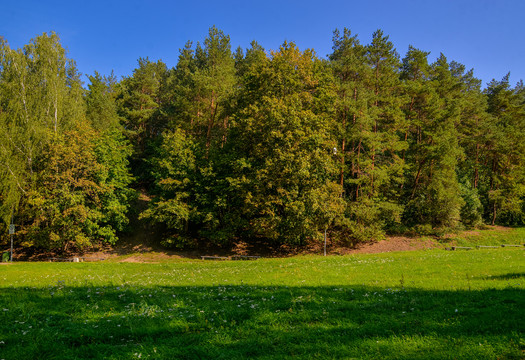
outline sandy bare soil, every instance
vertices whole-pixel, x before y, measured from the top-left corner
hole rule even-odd
[[[392,237],[388,237],[387,239],[372,243],[360,245],[355,249],[343,249],[343,254],[362,253],[378,253],[398,251],[424,250],[442,247],[436,240],[428,238],[424,238]]]

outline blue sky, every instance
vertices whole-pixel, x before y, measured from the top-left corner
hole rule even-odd
[[[60,36],[63,44],[83,74],[92,74],[95,70],[108,75],[113,69],[118,77],[130,75],[136,66],[138,57],[148,57],[152,60],[162,59],[169,67],[175,66],[180,49],[189,40],[202,42],[210,26],[215,25],[231,37],[232,47],[246,48],[253,39],[267,49],[276,49],[285,40],[296,42],[301,49],[314,48],[320,58],[331,52],[333,29],[346,27],[359,36],[361,43],[368,43],[373,32],[380,27],[390,38],[402,57],[410,45],[429,52],[432,61],[442,52],[451,60],[455,60],[475,70],[475,75],[486,83],[494,78],[499,80],[510,70],[512,84],[525,77],[525,27],[523,23],[525,0],[425,0],[327,1],[239,1],[235,0],[165,1],[109,0],[47,1],[2,0],[2,20],[0,24],[0,35],[4,36],[12,47],[21,47],[38,34],[55,30]]]

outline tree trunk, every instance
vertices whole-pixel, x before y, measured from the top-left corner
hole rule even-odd
[[[425,161],[424,160],[420,162],[418,169],[418,171],[416,175],[415,182],[410,199],[411,200],[414,198],[416,190],[417,189],[420,177],[422,168]]]
[[[340,180],[340,185],[343,189],[344,183],[344,176],[345,156],[345,135],[343,135],[341,147],[341,159]],[[343,134],[347,133],[346,132],[346,112],[345,110],[343,117],[343,125],[342,123],[343,129]]]
[[[217,102],[215,98],[215,92],[212,92],[212,94],[210,106],[210,117],[208,123],[207,135],[206,140],[206,158],[208,158],[209,149],[211,144],[211,132],[214,125],[214,122],[217,110]]]
[[[357,158],[357,164],[356,175],[356,179],[359,179],[360,177],[360,156],[361,144],[361,140],[360,138],[357,151],[358,151]],[[356,201],[358,200],[359,196],[359,190],[360,186],[358,183],[356,190]]]
[[[223,148],[227,140],[227,135],[228,121],[229,119],[227,115],[224,119],[223,124],[223,134],[222,139],[221,148]]]
[[[476,144],[476,157],[474,173],[474,186],[475,190],[478,186],[479,178],[479,144]]]
[[[408,119],[407,117],[408,124],[406,132],[405,131],[404,141],[407,142],[410,129],[410,125],[411,117],[409,113]],[[409,112],[410,114],[412,112],[414,103],[414,97],[411,98],[411,103],[409,107]],[[404,148],[402,155],[402,160],[405,161],[406,151]]]

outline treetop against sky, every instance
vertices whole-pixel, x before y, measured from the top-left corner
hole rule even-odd
[[[61,0],[40,1],[30,0],[21,2],[7,1],[2,6],[3,19],[0,25],[0,34],[15,48],[28,43],[30,39],[44,32],[54,31],[58,33],[71,58],[76,60],[80,72],[89,76],[96,71],[108,75],[113,69],[117,77],[130,75],[140,57],[148,57],[153,60],[161,59],[170,67],[176,65],[180,49],[188,40],[197,41],[205,38],[209,27],[215,25],[231,36],[232,47],[247,48],[252,40],[256,40],[266,49],[277,49],[284,40],[296,42],[300,49],[313,48],[319,57],[326,57],[331,51],[333,29],[348,27],[364,43],[369,43],[375,30],[382,29],[394,44],[402,57],[410,45],[431,53],[431,58],[436,59],[442,51],[448,59],[457,61],[475,69],[475,76],[482,79],[484,87],[492,78],[501,79],[507,72],[511,72],[510,82],[515,83],[525,77],[525,73],[521,61],[525,56],[525,49],[522,45],[525,33],[520,20],[525,11],[525,2],[518,0],[491,1],[481,0],[418,1],[414,0],[364,2],[338,0],[323,4],[313,0],[252,2],[232,0],[218,2],[206,0],[196,3],[164,1],[110,1],[68,2]]]

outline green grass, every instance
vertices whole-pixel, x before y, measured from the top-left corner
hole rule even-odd
[[[302,358],[313,359],[523,359],[525,347],[523,332],[525,325],[525,266],[523,248],[452,252],[439,250],[333,257],[302,257],[221,262],[190,260],[156,264],[106,263],[18,263],[0,266],[0,359],[282,359]]]
[[[471,233],[466,233],[454,236],[448,239],[449,241],[453,241],[459,246],[475,246],[479,245],[486,246],[498,246],[507,244],[512,245],[520,244],[521,245],[525,244],[525,228],[507,228],[506,230],[494,229],[491,228],[483,230],[478,230]]]

